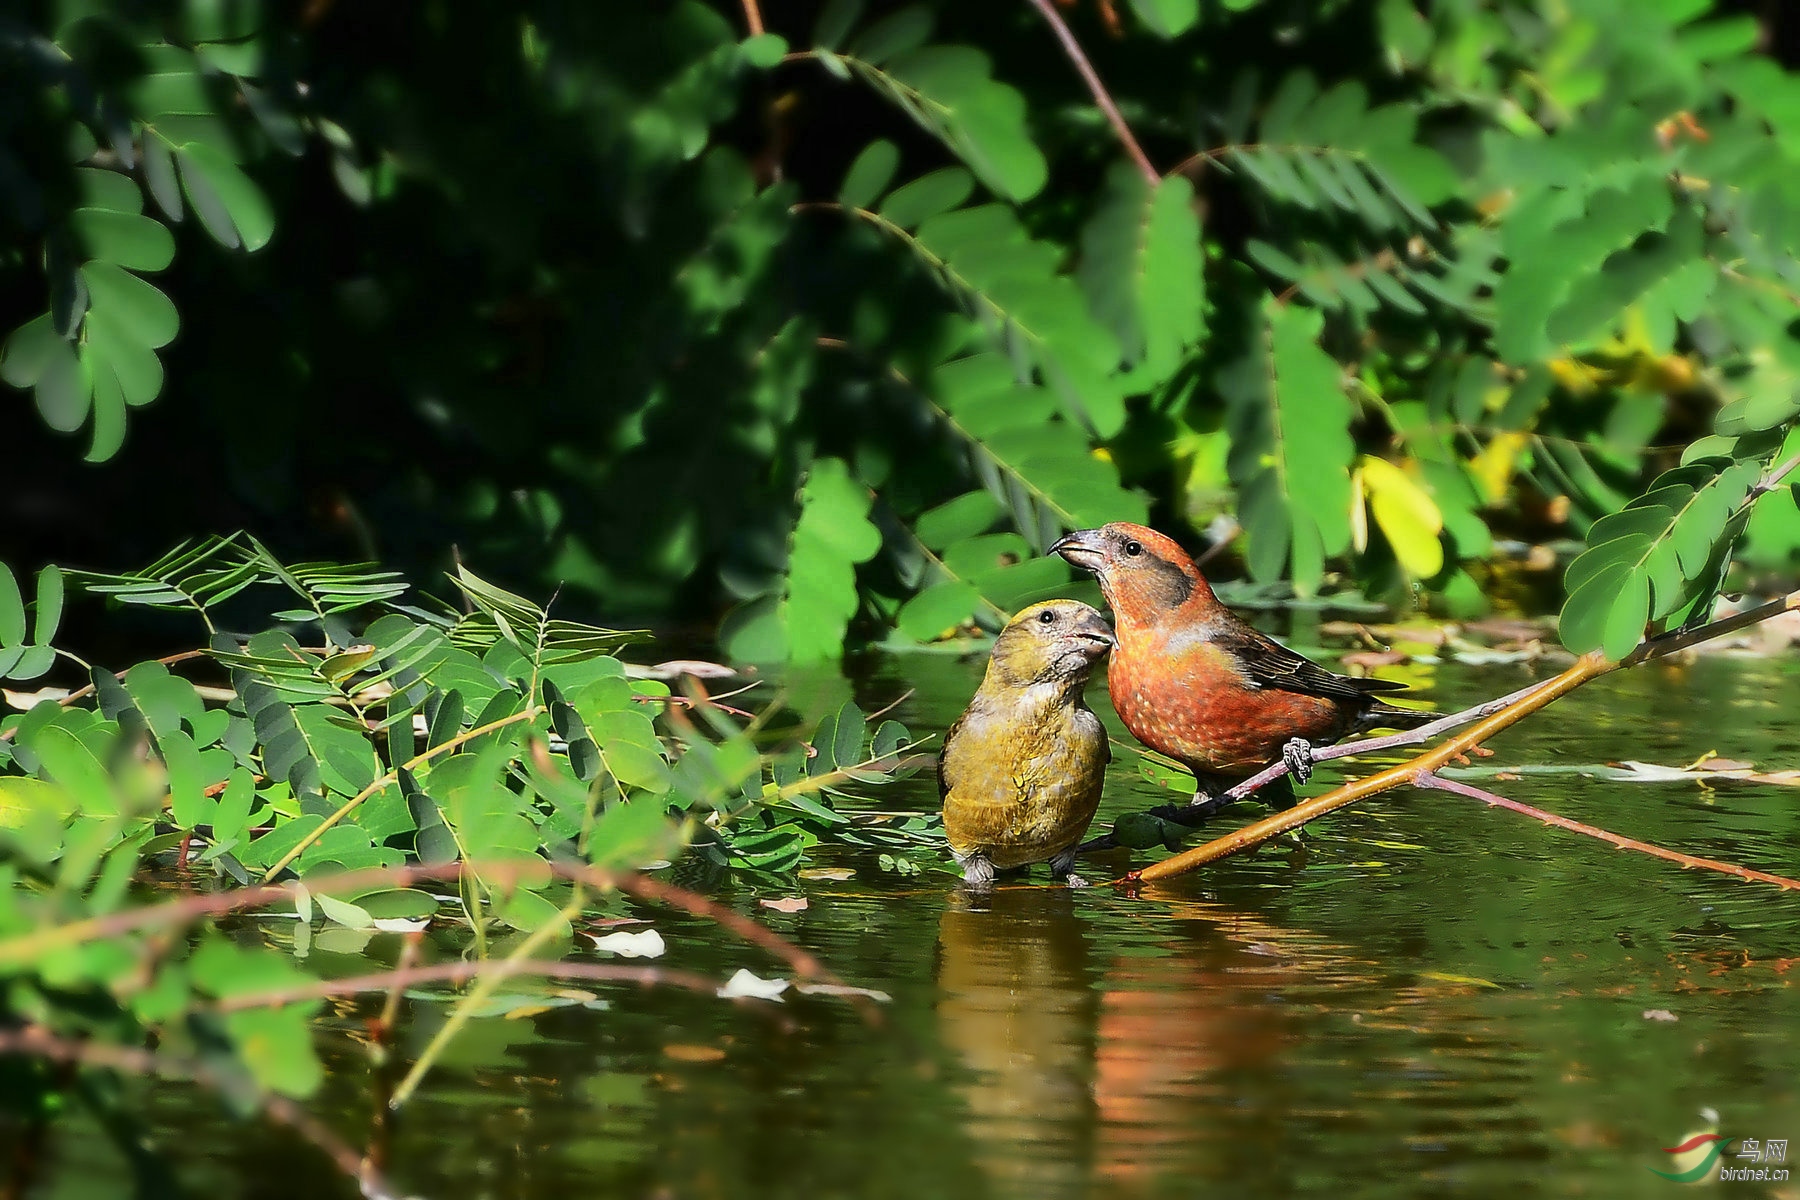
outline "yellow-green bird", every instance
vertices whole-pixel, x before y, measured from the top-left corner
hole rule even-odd
[[[995,872],[1048,860],[1053,877],[1065,878],[1071,887],[1085,884],[1073,871],[1075,849],[1097,810],[1110,751],[1104,727],[1082,698],[1091,669],[1115,645],[1112,631],[1098,611],[1075,600],[1055,600],[1028,607],[1015,616],[997,637],[983,682],[968,707],[946,733],[938,769],[944,824],[952,852],[971,888],[991,887]]]

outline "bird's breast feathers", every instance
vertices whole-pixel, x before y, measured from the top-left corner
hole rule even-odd
[[[1115,710],[1138,740],[1199,770],[1222,773],[1254,770],[1278,757],[1282,743],[1292,736],[1334,740],[1343,721],[1336,705],[1316,697],[1262,686],[1251,678],[1236,657],[1201,628],[1154,639],[1122,640],[1109,665],[1109,685]]]
[[[951,846],[961,854],[977,848],[987,851],[999,867],[1037,860],[1037,850],[1057,851],[1080,836],[1098,805],[1107,755],[1104,729],[1095,715],[1085,707],[1065,705],[1046,710],[1029,705],[995,715],[972,707],[953,743],[945,747],[945,820]]]

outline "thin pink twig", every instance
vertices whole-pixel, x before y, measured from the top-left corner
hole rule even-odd
[[[423,983],[462,983],[482,975],[505,977],[520,975],[606,982],[629,982],[644,986],[669,985],[704,994],[715,994],[723,983],[697,973],[667,968],[604,963],[529,960],[465,960],[421,966],[407,966],[360,976],[312,981],[262,992],[249,992],[222,998],[211,1008],[221,1012],[278,1007],[295,1003],[392,989],[396,991]]]
[[[1800,891],[1800,881],[1733,864],[1693,856],[1627,837],[1534,807],[1458,781],[1447,779],[1430,772],[1422,772],[1412,779],[1416,787],[1446,791],[1529,816],[1555,827],[1601,840],[1617,847],[1637,851],[1689,868],[1700,868],[1716,871],[1744,879],[1772,884],[1784,889]]]

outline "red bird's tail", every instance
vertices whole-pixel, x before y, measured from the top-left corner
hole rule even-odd
[[[1364,710],[1353,731],[1358,735],[1378,729],[1411,730],[1437,719],[1444,714],[1435,712],[1398,707],[1376,699]]]

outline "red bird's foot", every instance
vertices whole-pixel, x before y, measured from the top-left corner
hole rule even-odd
[[[1310,742],[1303,738],[1296,737],[1291,739],[1283,746],[1282,759],[1295,781],[1300,784],[1305,784],[1310,777],[1313,767],[1313,748]]]
[[[1062,879],[1068,887],[1075,888],[1088,886],[1086,881],[1074,873],[1074,864],[1079,851],[1079,847],[1070,847],[1050,858],[1048,865],[1051,877]]]

